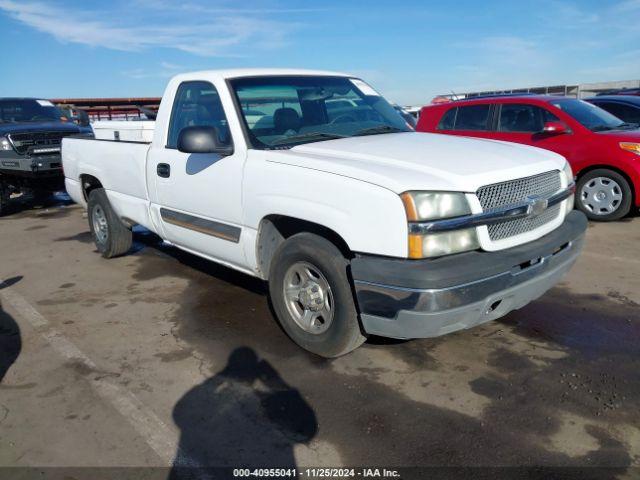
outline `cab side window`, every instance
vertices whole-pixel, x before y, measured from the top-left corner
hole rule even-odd
[[[502,104],[500,110],[500,116],[498,124],[498,130],[502,132],[535,133],[543,131],[544,122],[554,121],[558,121],[558,118],[550,112],[544,109],[534,105],[522,104]]]
[[[561,121],[558,117],[548,110],[540,108],[541,112],[542,110],[543,121],[544,123],[549,122],[559,122]]]
[[[443,115],[437,127],[438,130],[453,130],[455,125],[456,116],[457,114],[458,108],[451,108]]]
[[[473,105],[454,108],[449,109],[442,117],[437,126],[437,130],[471,130],[480,131],[489,130],[490,104],[484,105]]]
[[[216,89],[211,83],[202,81],[183,82],[177,89],[170,121],[167,144],[167,148],[177,148],[178,138],[180,132],[183,128],[191,126],[212,126],[217,129],[219,140],[222,144],[231,144],[231,137],[228,124],[219,95]]]
[[[490,113],[490,104],[483,104],[481,105],[474,105],[459,107],[456,116],[454,130],[468,130],[481,131],[489,129],[488,124]]]

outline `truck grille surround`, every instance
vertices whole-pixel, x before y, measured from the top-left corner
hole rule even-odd
[[[527,197],[535,195],[546,198],[561,190],[561,172],[556,170],[532,176],[484,186],[478,189],[476,194],[485,213],[495,209],[524,201]],[[560,203],[547,209],[539,215],[507,221],[487,226],[491,241],[496,241],[520,235],[537,229],[554,220],[559,216],[562,204]]]
[[[39,155],[34,150],[58,147],[61,145],[62,138],[74,134],[73,132],[61,132],[51,131],[49,132],[33,132],[9,134],[8,137],[14,148],[17,153],[23,155],[27,153],[34,155]]]

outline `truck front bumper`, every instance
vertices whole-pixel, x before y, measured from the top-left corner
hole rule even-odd
[[[535,241],[505,250],[493,252],[476,251],[428,260],[408,260],[359,255],[351,261],[351,270],[363,326],[367,333],[395,338],[418,338],[435,337],[502,317],[511,311],[520,308],[539,297],[556,284],[571,267],[582,250],[587,221],[582,213],[573,210],[566,218],[563,224],[551,233]]]
[[[28,178],[35,178],[57,176],[63,176],[63,171],[60,153],[35,156],[11,154],[13,155],[0,155],[0,172],[7,174]]]

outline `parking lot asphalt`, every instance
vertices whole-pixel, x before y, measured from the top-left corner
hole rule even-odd
[[[160,466],[183,465],[326,466],[503,466],[507,465],[606,466],[623,475],[640,462],[640,217],[611,224],[590,224],[585,252],[563,282],[539,300],[499,321],[436,339],[397,341],[374,338],[352,354],[330,361],[305,353],[288,340],[273,318],[262,282],[162,244],[153,234],[136,232],[132,254],[108,261],[96,254],[81,207],[62,202],[45,208],[20,210],[0,219],[0,461],[0,466]]]

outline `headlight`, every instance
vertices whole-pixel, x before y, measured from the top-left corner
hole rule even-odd
[[[413,222],[434,220],[457,217],[472,214],[471,210],[464,193],[440,192],[407,192],[401,195],[408,221]],[[409,234],[409,258],[423,258],[440,256],[472,250],[479,248],[475,227],[470,229],[420,235],[421,234]]]
[[[454,217],[471,214],[471,210],[464,194],[462,193],[440,192],[407,192],[401,195],[409,221],[423,221]]]
[[[567,185],[571,185],[574,181],[574,176],[569,162],[566,162],[564,167],[563,172],[566,177]],[[572,195],[567,198],[566,210],[567,213],[574,209],[575,203],[575,193]]]
[[[567,180],[567,185],[569,185],[574,182],[574,177],[572,169],[569,163],[570,162],[566,162],[564,168],[563,167],[563,172]]]
[[[13,148],[11,144],[7,138],[5,137],[0,137],[0,150],[3,151],[9,151],[13,150]]]
[[[621,149],[640,155],[640,143],[624,142],[620,142],[619,145]]]

